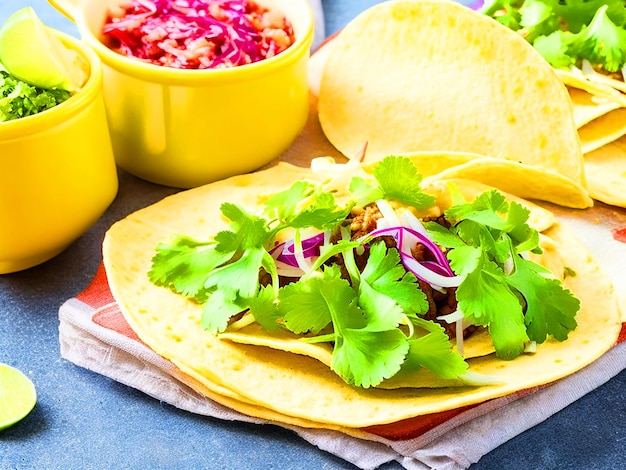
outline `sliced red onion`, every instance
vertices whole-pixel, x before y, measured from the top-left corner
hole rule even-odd
[[[458,287],[464,277],[453,275],[442,275],[433,271],[415,259],[412,255],[405,252],[400,252],[402,262],[406,269],[412,272],[418,278],[434,286],[445,288]]]
[[[269,252],[272,257],[277,261],[277,268],[286,268],[288,267],[300,269],[300,275],[302,275],[302,267],[295,252],[295,244],[293,238],[274,246]],[[325,233],[319,233],[311,237],[302,240],[302,257],[306,259],[319,256],[320,252],[320,248],[325,242],[327,238]]]
[[[401,225],[405,226],[425,235],[423,236],[428,236],[425,228],[421,221],[420,221],[411,211],[407,210],[400,214]]]
[[[422,243],[433,255],[440,266],[443,267],[449,276],[454,276],[454,273],[450,267],[446,256],[440,248],[431,240],[426,236],[418,231],[408,227],[399,226],[389,228],[377,229],[369,233],[366,237],[392,236],[395,240],[399,251],[404,252],[410,252],[413,247],[418,243]]]
[[[419,231],[408,227],[400,226],[383,228],[374,230],[361,239],[365,239],[373,237],[390,236],[394,238],[404,266],[416,276],[434,287],[444,288],[457,287],[463,278],[455,275],[451,268],[445,255],[437,245],[424,234]],[[421,262],[416,260],[411,253],[411,249],[419,243],[423,244],[432,254],[436,258],[436,262],[428,261]]]
[[[457,351],[461,356],[465,356],[464,349],[464,323],[462,319],[456,321],[455,328],[456,326],[456,333]]]

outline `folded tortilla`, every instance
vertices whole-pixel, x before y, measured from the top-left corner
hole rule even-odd
[[[499,384],[487,386],[457,386],[434,389],[421,387],[419,383],[393,390],[356,388],[347,384],[318,359],[259,346],[238,344],[207,333],[200,324],[202,306],[150,282],[147,276],[157,243],[168,240],[173,233],[181,233],[199,239],[209,239],[228,225],[220,216],[220,203],[232,202],[254,210],[260,203],[260,199],[285,189],[298,180],[323,181],[327,173],[284,164],[260,172],[238,176],[173,195],[114,224],[107,233],[103,245],[103,258],[111,291],[127,321],[142,340],[156,352],[172,362],[197,383],[196,389],[218,402],[247,414],[283,423],[342,430],[357,435],[363,427],[397,422],[417,416],[466,406],[557,380],[578,370],[596,359],[615,344],[620,328],[620,314],[611,282],[575,237],[550,219],[541,223],[550,227],[544,233],[554,242],[546,247],[551,257],[558,256],[561,264],[577,275],[566,277],[566,286],[578,296],[582,305],[577,317],[578,327],[563,343],[549,339],[532,354],[525,354],[511,361],[501,361],[490,355],[469,360],[471,371],[498,377]],[[435,191],[440,202],[446,199],[444,193]]]
[[[519,35],[496,21],[455,2],[432,0],[383,2],[363,12],[339,33],[328,52],[319,88],[319,119],[324,132],[332,144],[349,158],[368,141],[367,159],[376,160],[386,155],[420,151],[467,152],[553,170],[580,185],[585,186],[583,156],[573,116],[573,106],[566,88],[550,65]]]

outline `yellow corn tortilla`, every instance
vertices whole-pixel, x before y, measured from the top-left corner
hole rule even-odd
[[[388,154],[402,154],[415,151],[463,151],[550,169],[584,187],[585,181],[582,152],[573,116],[573,108],[567,90],[551,66],[519,35],[495,21],[455,2],[432,0],[383,2],[363,12],[339,33],[328,52],[319,88],[319,118],[323,131],[333,145],[349,158],[366,142],[370,144],[365,158],[376,160]]]
[[[626,85],[624,81],[615,79],[603,74],[594,71],[586,74],[581,70],[573,66],[570,70],[559,69],[555,69],[555,71],[563,83],[569,87],[586,91],[596,96],[608,99],[622,106],[626,106],[626,96],[623,95],[626,93]]]
[[[623,137],[605,146],[586,154],[585,159],[586,170],[589,176],[588,189],[593,198],[605,203],[621,207],[626,207],[626,137]]]
[[[579,134],[583,150],[585,154],[585,168],[588,172],[588,154],[618,139],[626,134],[626,108],[618,108],[594,119],[579,129]],[[594,185],[600,181],[590,182],[591,177],[587,174],[588,189]],[[614,171],[617,169],[608,167],[606,171]]]
[[[553,170],[546,168],[498,158],[486,157],[481,155],[461,152],[411,152],[402,155],[412,158],[425,178],[425,184],[431,181],[458,178],[474,181],[522,198],[543,200],[566,207],[581,209],[593,206],[593,202],[587,188]]]
[[[481,374],[497,375],[501,382],[497,385],[478,387],[454,387],[439,389],[405,388],[396,390],[360,389],[348,385],[319,361],[305,356],[224,341],[204,331],[200,324],[201,306],[150,282],[147,275],[157,244],[168,239],[174,232],[200,239],[208,239],[227,226],[220,216],[219,206],[223,202],[237,203],[253,209],[261,198],[287,188],[295,181],[305,179],[319,181],[327,176],[287,164],[280,164],[262,172],[238,176],[173,195],[114,224],[107,233],[103,245],[103,258],[111,291],[127,321],[142,340],[159,354],[173,362],[190,380],[191,387],[221,403],[250,415],[285,423],[344,430],[357,435],[362,427],[396,422],[409,418],[470,405],[556,380],[580,369],[600,356],[615,343],[620,328],[619,314],[611,282],[576,239],[555,223],[545,234],[552,238],[565,264],[579,274],[567,279],[567,285],[582,300],[582,308],[577,317],[579,326],[563,344],[548,339],[534,355],[525,355],[507,363],[489,356],[470,360],[471,370]]]
[[[613,100],[576,87],[568,87],[568,91],[573,104],[575,124],[579,130],[584,126],[592,121],[613,111],[620,108],[620,104]]]
[[[591,81],[571,72],[557,71],[567,85],[574,108],[574,113],[583,152],[588,193],[592,198],[605,203],[626,208],[626,147],[621,143],[626,133],[626,95],[610,86],[619,84],[622,91],[626,92],[626,86],[623,82],[598,74],[599,81]]]

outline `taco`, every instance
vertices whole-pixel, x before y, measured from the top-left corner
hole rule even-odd
[[[583,151],[590,194],[593,198],[606,203],[625,207],[623,189],[626,184],[626,174],[619,171],[625,157],[619,146],[611,146],[597,153],[593,152],[626,135],[626,84],[624,80],[624,68],[626,64],[626,5],[621,1],[575,1],[555,2],[550,0],[486,1],[479,11],[515,31],[532,45],[554,68],[560,79],[568,88],[573,105]]]
[[[326,60],[319,87],[319,118],[322,129],[330,142],[346,156],[351,157],[364,142],[368,142],[367,159],[376,160],[390,153],[400,155],[415,151],[466,152],[551,170],[584,187],[585,181],[582,152],[573,115],[572,103],[565,87],[551,66],[520,36],[492,19],[455,2],[424,0],[383,2],[363,12],[337,35],[326,54]]]
[[[546,210],[481,185],[464,181],[434,181],[420,188],[418,171],[407,157],[388,157],[370,166],[351,163],[330,167],[326,161],[318,171],[282,163],[257,173],[238,176],[173,195],[112,225],[103,243],[103,258],[111,290],[128,322],[143,341],[191,378],[197,390],[218,402],[248,414],[284,423],[341,430],[356,435],[365,427],[397,422],[417,416],[465,406],[557,380],[591,363],[615,343],[620,329],[620,317],[611,283],[573,235],[565,231]],[[297,351],[256,340],[259,325],[281,341],[297,339],[303,348]],[[483,277],[467,284],[465,278],[484,273],[497,279],[504,270],[510,274],[504,290]],[[459,232],[481,242],[480,248],[459,244]],[[249,336],[249,345],[221,336],[230,332]],[[466,359],[460,349],[472,350],[472,341],[484,348]],[[452,222],[457,219],[469,220],[462,230]],[[478,252],[495,254],[488,262]],[[380,220],[372,233],[371,219]],[[542,287],[528,291],[527,283]],[[442,301],[433,312],[434,298]],[[542,229],[541,236],[528,222]]]
[[[626,64],[626,7],[622,1],[567,1],[557,2],[550,0],[487,0],[479,11],[518,33],[534,47],[558,72],[564,82],[569,86],[576,87],[600,96],[613,96],[617,102],[624,106],[626,87],[624,80],[623,68]]]

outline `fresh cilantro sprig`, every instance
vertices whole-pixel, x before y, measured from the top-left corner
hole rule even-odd
[[[304,337],[307,342],[333,342],[332,369],[348,383],[363,387],[375,386],[399,372],[409,372],[426,367],[445,379],[465,376],[469,364],[452,348],[444,329],[436,323],[423,318],[430,305],[414,274],[407,271],[396,248],[388,248],[385,243],[351,240],[346,220],[356,200],[339,206],[332,193],[313,183],[300,181],[264,201],[260,214],[252,214],[236,204],[224,203],[220,209],[229,226],[209,241],[199,241],[183,235],[175,235],[168,241],[158,245],[149,274],[150,280],[202,304],[201,324],[210,333],[217,334],[225,330],[235,316],[245,312],[267,330],[284,329]],[[574,315],[579,302],[556,281],[547,277],[545,269],[518,256],[525,251],[540,252],[538,234],[527,225],[528,211],[518,203],[509,204],[497,190],[483,194],[472,203],[465,203],[459,192],[453,192],[454,206],[445,212],[452,225],[450,230],[436,223],[427,224],[433,240],[441,246],[446,247],[452,268],[465,279],[456,292],[460,309],[471,322],[488,327],[500,358],[512,358],[519,354],[529,340],[541,342],[549,335],[562,340],[575,325]],[[422,208],[435,202],[419,188],[420,177],[410,160],[403,157],[388,157],[377,164],[372,181],[354,177],[351,186],[360,204],[385,198]],[[341,234],[340,240],[320,247],[320,253],[300,278],[282,286],[271,250],[278,234],[288,229],[293,231],[295,250],[301,249],[301,231],[311,227]],[[360,267],[355,259],[368,249],[365,265]],[[335,263],[336,257],[343,260],[342,266]]]
[[[424,209],[432,206],[436,200],[433,196],[424,192],[420,185],[422,178],[414,164],[407,157],[389,156],[377,164],[373,173],[377,183],[369,182],[360,177],[353,177],[350,186],[350,190],[356,200],[357,205],[362,207],[379,199],[390,199],[418,209]]]
[[[341,207],[336,205],[332,194],[324,192],[317,186],[307,182],[297,182],[288,189],[275,195],[266,201],[263,216],[250,214],[236,204],[224,203],[220,208],[223,216],[229,220],[230,229],[221,231],[211,241],[201,242],[182,235],[174,235],[169,242],[160,243],[152,260],[152,267],[148,274],[150,280],[156,285],[163,286],[203,304],[202,326],[213,334],[224,331],[232,317],[258,303],[257,297],[261,287],[259,275],[262,270],[271,276],[275,296],[279,285],[279,281],[275,261],[269,253],[277,233],[288,228],[299,230],[309,227],[324,228],[333,226],[347,217],[351,208],[351,204]]]
[[[520,256],[525,251],[540,253],[538,233],[527,225],[529,211],[516,202],[508,203],[502,194],[494,190],[478,196],[474,202],[453,206],[444,213],[452,225],[449,230],[433,222],[425,224],[434,241],[442,246],[449,248],[448,255],[451,266],[456,273],[465,277],[456,293],[459,308],[471,323],[488,327],[498,356],[504,359],[513,359],[522,353],[528,341],[543,342],[549,334],[562,342],[576,326],[575,316],[580,306],[578,299],[557,280],[550,277],[547,269]]]
[[[348,383],[366,388],[376,385],[405,368],[415,370],[421,367],[427,367],[444,378],[454,378],[462,376],[467,370],[468,366],[461,356],[452,350],[449,339],[442,328],[430,321],[423,320],[419,316],[428,310],[428,302],[414,275],[406,271],[402,265],[397,250],[387,248],[383,242],[371,244],[369,257],[357,287],[341,276],[341,271],[337,265],[332,265],[285,286],[280,290],[277,307],[278,317],[282,318],[287,329],[297,334],[308,333],[308,342],[334,342],[331,368]],[[428,334],[420,336],[406,334],[400,327],[406,322],[410,322]],[[346,250],[354,250],[353,246],[346,245]]]
[[[588,60],[591,64],[608,72],[616,72],[622,69],[626,62],[626,4],[621,0],[512,0],[493,0],[484,4],[480,11],[500,22],[511,29],[520,32],[550,64],[556,68],[568,68],[572,65],[580,66],[582,60]]]

